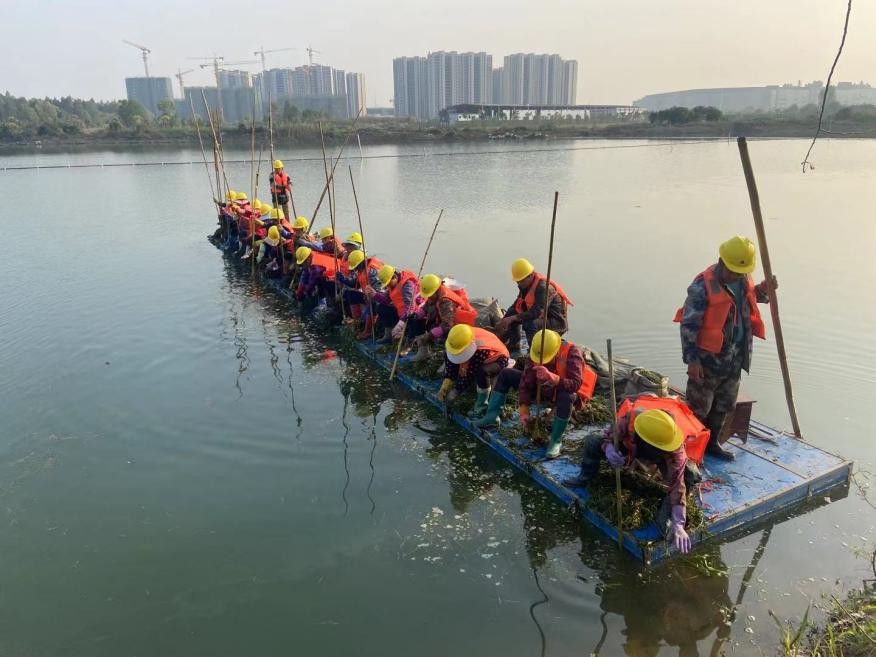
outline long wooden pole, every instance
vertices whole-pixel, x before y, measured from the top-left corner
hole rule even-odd
[[[333,244],[335,244],[337,237],[335,234],[335,215],[333,185],[329,195],[329,200],[330,222],[332,232]],[[318,124],[320,134],[325,176],[327,186],[329,183],[329,176],[325,150],[324,136],[321,121]],[[334,283],[336,300],[338,296],[338,273],[337,252],[334,246],[332,255],[334,262],[335,274]],[[341,301],[341,307],[343,313],[343,301]]]
[[[349,139],[355,130],[362,111],[361,106],[344,140],[338,154],[337,159],[330,172],[329,180],[334,179],[335,168],[340,161]],[[317,215],[326,194],[328,191],[329,185],[327,182],[322,191],[317,204],[313,212],[310,223],[311,229],[314,228]]]
[[[218,160],[224,182],[225,182],[226,192],[230,189],[224,165],[224,157],[222,151],[221,136],[221,125],[219,129],[220,131],[218,134],[209,107],[203,88],[201,92],[204,105],[211,129],[217,154],[218,154]]]
[[[251,274],[255,276],[255,264],[256,260],[255,247],[255,240],[256,220],[254,216],[251,225]],[[259,156],[255,176],[255,185],[256,195],[259,186],[260,170],[263,148],[263,143],[259,150]]]
[[[541,339],[542,346],[539,357],[539,366],[543,365],[544,340],[546,335],[547,325],[548,308],[550,303],[551,279],[554,239],[558,202],[558,191],[555,191],[550,232],[548,265],[546,275],[546,285],[543,299]],[[536,407],[540,412],[542,389],[542,385],[537,383]],[[538,419],[534,425],[536,437],[540,434]]]
[[[190,94],[189,99],[193,119],[192,119],[195,125],[201,151],[205,167],[205,171],[207,176],[211,192],[211,198],[218,203],[217,194],[214,190],[213,182],[209,172],[209,168],[202,137],[198,117],[195,112],[192,98]],[[221,196],[221,190],[218,194]]]
[[[619,447],[619,435],[617,415],[617,405],[614,374],[614,369],[612,347],[612,342],[609,338],[606,343],[606,347],[608,362],[610,395],[612,415],[612,441],[616,452]],[[623,536],[622,525],[623,527],[621,474],[619,469],[615,469],[618,545],[621,550],[623,546]]]
[[[273,162],[275,158],[274,154],[273,131],[273,113],[271,91],[269,87],[269,142],[271,166],[271,188],[272,208],[276,210],[279,206],[277,197],[273,190],[274,186]],[[279,247],[281,270],[282,275],[285,276],[286,272],[285,261],[285,246],[281,236]],[[278,211],[278,232],[281,225]]]
[[[428,242],[421,262],[417,276],[417,282],[421,278],[427,257],[439,224],[443,215],[444,209],[442,208],[436,221]],[[390,373],[390,381],[394,378],[402,346],[403,344],[408,323],[405,319],[392,367]],[[410,314],[412,305],[407,308],[407,313]],[[415,301],[412,299],[411,304]]]
[[[350,177],[352,190],[358,219],[359,231],[362,238],[362,250],[365,255],[365,261],[366,281],[368,278],[368,257],[365,240],[363,224],[356,190],[352,171],[352,167],[348,165],[348,169]],[[369,297],[369,314],[371,318],[371,322],[372,342],[375,338],[375,328],[373,300]]]
[[[794,434],[798,439],[802,436],[793,396],[792,386],[780,319],[777,297],[773,282],[774,278],[770,258],[757,187],[745,137],[739,137],[737,141],[750,200],[758,241],[762,264],[764,272],[771,316],[775,335],[776,345],[784,383],[785,394]]]

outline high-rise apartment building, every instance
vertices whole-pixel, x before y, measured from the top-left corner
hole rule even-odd
[[[128,100],[137,102],[155,116],[161,114],[157,104],[167,100],[173,101],[173,94],[170,77],[133,77],[125,79],[126,91]]]
[[[524,105],[563,105],[574,104],[576,99],[577,73],[577,62],[564,60],[558,55],[516,53],[505,57],[502,77],[503,95],[501,99],[494,98],[493,102]]]
[[[249,72],[240,70],[219,70],[219,84],[222,89],[241,88],[247,88],[251,86],[251,75]]]
[[[346,73],[345,77],[345,81],[347,104],[347,118],[354,118],[359,114],[363,117],[366,113],[366,96],[364,79],[364,75],[360,73]]]
[[[397,57],[393,62],[395,105],[396,116],[407,116],[422,119],[435,119],[446,106],[467,103],[490,103],[493,96],[492,57],[486,53],[437,51],[430,53],[425,57]]]

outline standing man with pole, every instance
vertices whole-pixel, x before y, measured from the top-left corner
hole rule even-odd
[[[285,171],[283,162],[278,159],[273,159],[273,170],[270,176],[270,191],[273,205],[276,207],[282,207],[286,220],[292,221],[293,215],[290,215],[290,209],[289,204],[292,192],[291,189],[291,180]]]
[[[722,460],[734,460],[734,454],[721,446],[719,439],[726,418],[734,409],[738,394],[742,370],[749,372],[754,336],[765,340],[765,328],[757,304],[767,303],[769,287],[767,280],[755,286],[750,275],[756,265],[756,246],[749,238],[736,235],[719,246],[719,260],[696,276],[688,288],[684,306],[677,311],[675,321],[680,323],[682,358],[687,367],[688,378],[686,397],[689,407],[710,431],[707,453]],[[771,286],[778,287],[774,277]]]

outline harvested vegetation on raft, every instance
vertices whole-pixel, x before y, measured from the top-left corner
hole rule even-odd
[[[665,487],[639,476],[622,473],[622,497],[623,517],[622,530],[630,530],[639,529],[656,521],[662,503],[666,495]],[[600,515],[613,524],[617,525],[617,495],[614,471],[606,464],[602,462],[599,472],[587,488],[590,496],[586,506]],[[698,530],[705,526],[706,517],[694,498],[693,494],[689,492],[687,504],[687,528],[688,532]]]

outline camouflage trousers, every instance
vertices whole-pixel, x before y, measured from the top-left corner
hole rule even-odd
[[[686,391],[686,402],[693,412],[710,431],[712,439],[716,439],[728,415],[734,410],[739,391],[742,369],[740,363],[726,371],[717,371],[704,367],[703,371],[704,377],[699,380],[688,379]]]

